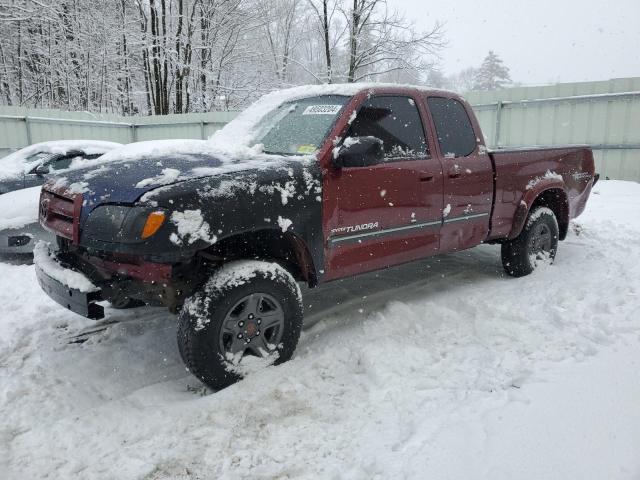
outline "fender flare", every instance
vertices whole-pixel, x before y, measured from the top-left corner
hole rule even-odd
[[[561,192],[560,197],[554,205],[547,205],[555,212],[560,228],[560,240],[565,239],[569,218],[569,204],[564,181],[557,179],[542,179],[532,188],[525,191],[515,212],[511,231],[508,236],[509,241],[516,238],[521,232],[532,207],[540,200],[544,203],[545,193],[550,194],[557,195],[557,192]]]
[[[203,251],[215,250],[228,243],[240,239],[247,239],[252,237],[256,237],[264,239],[269,238],[285,245],[296,258],[289,264],[298,268],[300,277],[311,286],[317,285],[318,281],[316,262],[312,254],[308,244],[300,233],[290,230],[284,232],[279,228],[275,228],[270,226],[253,230],[249,229],[235,232],[227,234],[216,242]],[[278,259],[279,257],[277,255],[268,258]]]

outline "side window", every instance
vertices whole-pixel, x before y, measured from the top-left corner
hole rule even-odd
[[[427,101],[436,129],[438,140],[442,154],[446,156],[464,157],[470,154],[475,150],[477,142],[475,133],[467,113],[462,103],[454,99],[443,98],[439,97],[429,97]]]
[[[56,171],[64,170],[69,168],[74,159],[82,159],[87,157],[81,152],[69,152],[67,155],[61,156],[50,162],[49,166],[51,170]]]
[[[47,152],[38,152],[26,158],[26,162],[29,163],[35,163],[40,164],[45,163],[55,157],[57,155]]]
[[[369,99],[361,106],[347,133],[347,137],[374,136],[383,141],[385,159],[392,162],[394,159],[423,158],[428,155],[423,126],[418,110],[412,98],[401,96],[377,96]]]

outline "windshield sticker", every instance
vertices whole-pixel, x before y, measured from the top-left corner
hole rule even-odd
[[[315,145],[306,144],[304,145],[299,145],[296,151],[298,153],[305,154],[309,154],[313,153],[317,150],[316,149]]]
[[[302,115],[334,115],[338,113],[342,107],[342,105],[310,105],[303,111]]]

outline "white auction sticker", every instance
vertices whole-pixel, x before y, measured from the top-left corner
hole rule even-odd
[[[342,107],[341,105],[310,105],[303,111],[302,115],[334,115],[338,113]]]

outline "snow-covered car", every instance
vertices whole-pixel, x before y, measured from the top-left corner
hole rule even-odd
[[[87,162],[97,158],[105,153],[123,145],[113,142],[90,140],[61,140],[38,143],[28,146],[10,154],[0,159],[0,194],[34,186],[41,186],[49,177],[67,170],[87,165]]]
[[[0,196],[0,253],[4,254],[23,253],[31,253],[36,239],[53,240],[53,235],[41,228],[38,222],[38,204],[40,192],[40,187],[36,186],[25,189],[13,191]]]
[[[86,140],[65,140],[39,143],[26,147],[0,159],[0,253],[31,253],[36,239],[52,240],[54,236],[40,228],[38,221],[38,203],[41,185],[48,179],[56,175],[87,166],[105,153],[123,145],[113,142]]]

